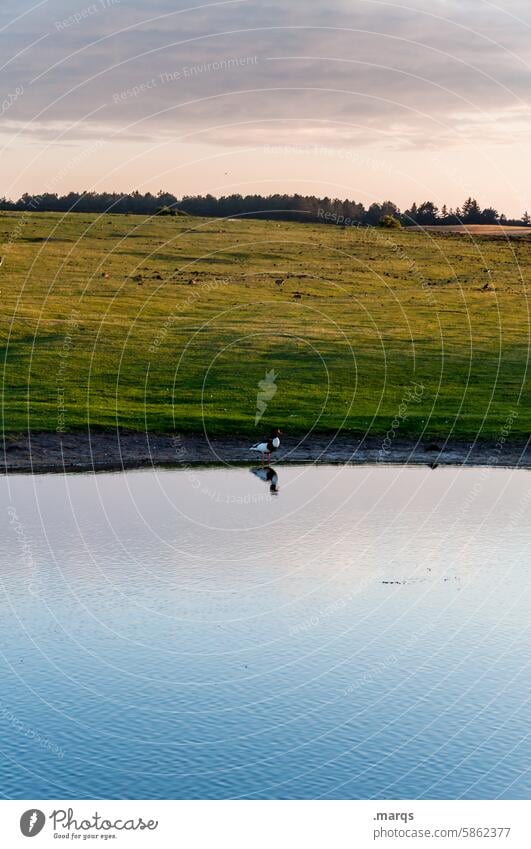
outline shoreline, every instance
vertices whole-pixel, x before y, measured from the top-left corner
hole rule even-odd
[[[260,465],[260,458],[247,451],[253,439],[243,438],[215,437],[209,441],[204,434],[176,434],[171,435],[142,433],[94,431],[70,433],[43,432],[6,435],[0,448],[1,472],[5,474],[30,474],[119,471],[156,467],[185,468],[189,466]],[[358,437],[347,434],[332,435],[312,434],[298,438],[290,433],[272,459],[271,464],[382,464],[428,465],[433,468],[444,466],[478,466],[497,468],[531,469],[531,439],[475,442],[462,439],[443,439],[421,440],[410,438],[396,438],[389,449],[382,449],[384,437]]]

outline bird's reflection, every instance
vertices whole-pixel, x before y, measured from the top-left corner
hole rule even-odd
[[[278,495],[279,490],[278,485],[278,475],[275,469],[269,466],[264,466],[262,467],[253,468],[249,471],[265,483],[269,483],[269,489],[272,494]]]

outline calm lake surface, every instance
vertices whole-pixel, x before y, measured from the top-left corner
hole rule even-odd
[[[3,478],[1,482],[0,791],[7,798],[525,798],[529,796],[529,589],[531,474],[524,471],[387,467],[278,467],[278,494],[247,468]]]

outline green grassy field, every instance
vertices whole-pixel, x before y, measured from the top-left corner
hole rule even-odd
[[[384,435],[398,414],[400,435],[496,438],[515,409],[518,413],[509,428],[512,439],[530,432],[529,375],[529,282],[531,278],[531,242],[429,234],[253,221],[229,221],[188,218],[5,213],[0,215],[2,334],[2,425],[7,432],[122,426],[140,430],[261,434],[276,423],[291,433],[342,430]],[[255,426],[258,384],[274,368],[277,388],[259,425]],[[407,393],[413,382],[422,386],[414,400]]]

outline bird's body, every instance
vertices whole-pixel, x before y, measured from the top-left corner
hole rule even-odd
[[[248,449],[251,451],[256,452],[261,454],[263,459],[265,454],[267,454],[269,459],[272,453],[278,449],[280,445],[280,439],[281,431],[278,429],[274,429],[269,439],[255,444]]]
[[[261,442],[251,446],[249,450],[258,452],[263,454],[272,452],[276,450],[280,445],[280,441],[278,437],[267,441]]]

